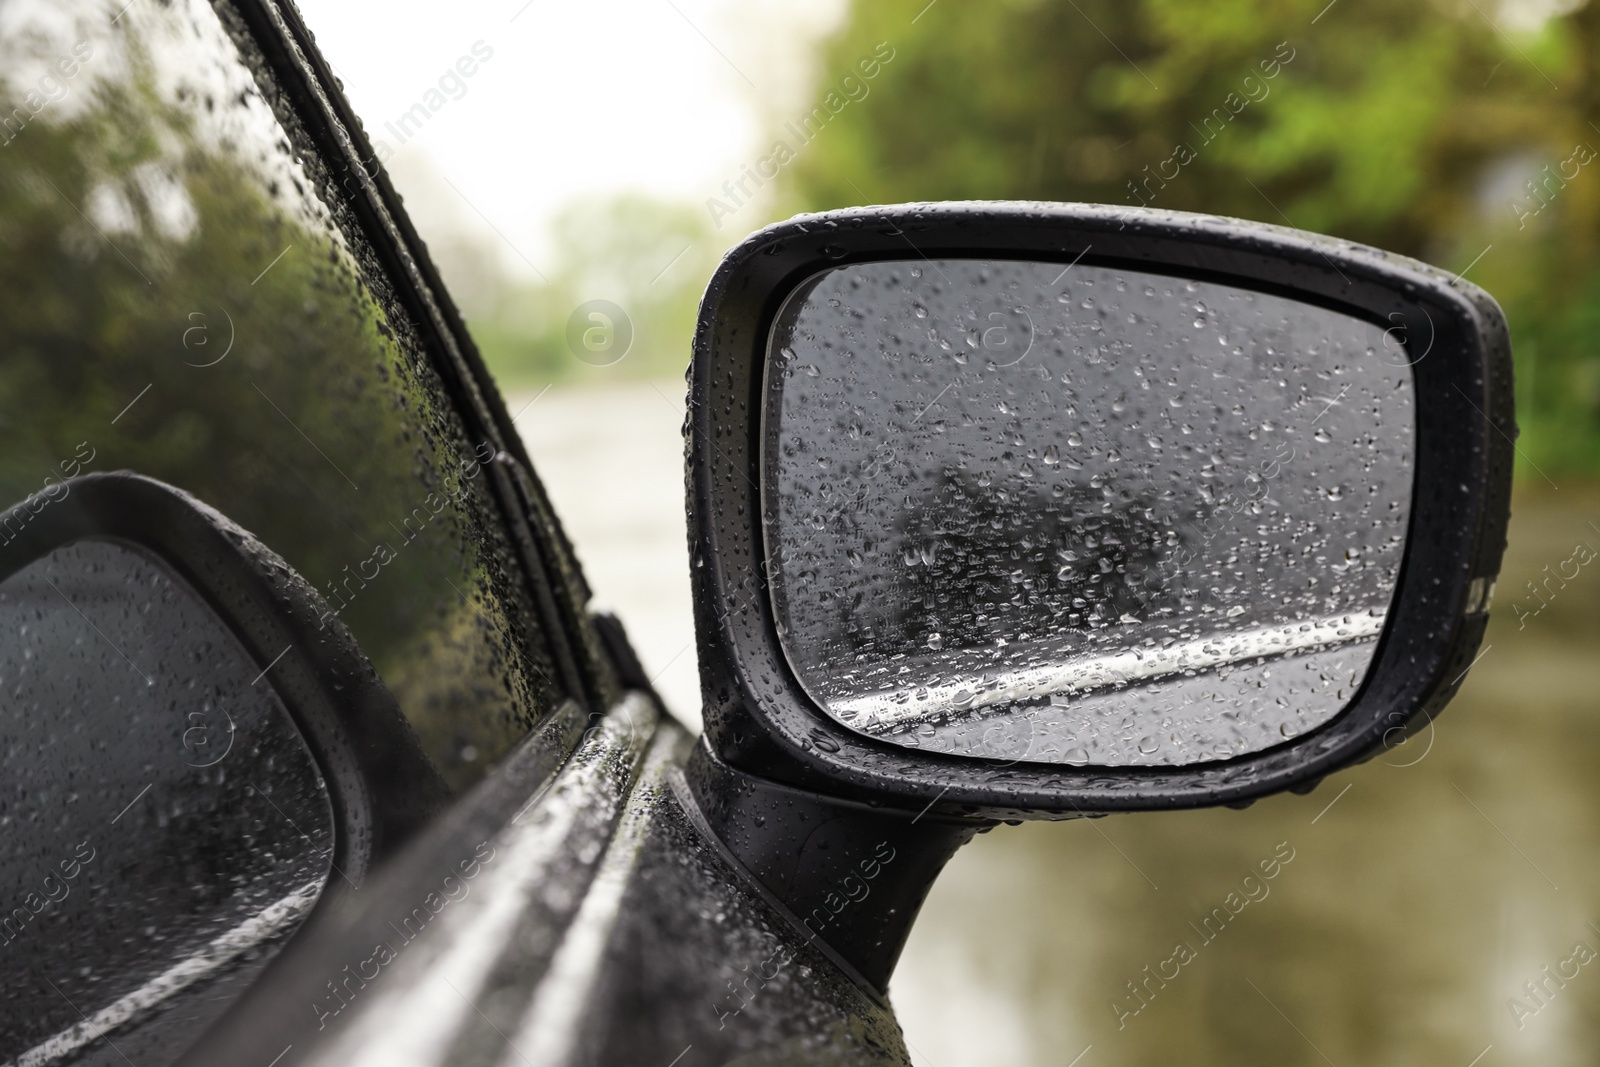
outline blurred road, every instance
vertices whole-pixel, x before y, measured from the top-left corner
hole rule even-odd
[[[682,425],[686,406],[683,381],[626,382],[605,388],[570,388],[508,395],[507,404],[584,569],[598,608],[618,613],[645,668],[673,714],[697,732],[700,728],[698,671],[693,639],[684,497]]]
[[[1498,588],[1486,650],[1439,725],[1384,757],[1335,775],[1308,796],[1276,796],[1244,811],[1208,810],[1000,828],[959,852],[930,895],[890,990],[918,1067],[1102,1067],[1154,1063],[1486,1067],[1591,1065],[1600,1040],[1600,562],[1576,548],[1600,548],[1600,487],[1544,488],[1517,496],[1509,557]],[[699,726],[683,511],[680,381],[511,397],[518,422],[602,605],[618,611],[674,714]],[[1276,877],[1244,883],[1276,856]],[[1174,963],[1180,943],[1193,958]]]

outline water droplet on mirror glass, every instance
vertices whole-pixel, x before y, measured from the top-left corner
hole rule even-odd
[[[935,751],[1083,766],[1176,766],[1244,756],[1282,742],[1281,723],[1301,735],[1334,717],[1365,675],[1407,541],[1414,417],[1410,385],[1381,366],[1364,380],[1364,349],[1377,346],[1381,328],[1272,295],[1079,265],[1060,285],[1061,265],[945,260],[918,281],[907,263],[858,264],[814,280],[774,332],[774,344],[792,347],[794,375],[769,377],[773,449],[760,486],[785,628],[782,644],[808,693],[857,732]],[[1021,369],[927,364],[947,343],[959,362],[1020,305],[1041,332]],[[1344,405],[1317,424],[1314,417],[1347,380],[1355,384]],[[1319,441],[1314,466],[1285,445]],[[881,442],[896,442],[892,464],[874,452]]]

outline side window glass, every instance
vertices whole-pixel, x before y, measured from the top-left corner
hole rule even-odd
[[[499,516],[486,465],[495,448],[467,431],[361,238],[291,130],[282,127],[219,13],[204,1],[14,0],[0,8],[0,466],[0,509],[27,499],[29,513],[60,504],[77,474],[130,469],[188,490],[256,534],[315,585],[372,661],[448,782],[466,786],[563,698],[557,668]]]

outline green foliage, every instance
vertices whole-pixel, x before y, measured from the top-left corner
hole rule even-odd
[[[199,147],[186,119],[146,99],[135,103],[107,94],[104,104],[63,123],[33,123],[11,146],[7,180],[0,184],[5,255],[1,256],[0,395],[8,446],[0,460],[0,481],[6,506],[39,489],[81,440],[94,455],[93,470],[124,468],[155,473],[220,506],[247,529],[280,533],[272,542],[314,582],[327,583],[366,557],[385,532],[382,501],[404,514],[404,500],[418,493],[405,457],[419,462],[423,448],[390,413],[399,399],[374,395],[374,362],[386,375],[409,376],[380,312],[325,236],[296,223],[291,197],[276,205],[262,196],[258,176]],[[353,607],[352,619],[381,651],[406,627],[399,581]],[[161,224],[160,200],[138,176],[166,172],[192,221],[186,228]],[[284,521],[310,507],[359,530],[359,537],[305,539],[303,521]],[[110,234],[79,211],[99,203],[118,203],[123,224]],[[310,428],[328,461],[306,448],[296,427]]]
[[[1031,199],[1140,205],[1250,218],[1338,235],[1464,271],[1499,298],[1511,318],[1521,386],[1522,450],[1544,470],[1600,471],[1600,365],[1591,339],[1600,320],[1600,159],[1552,182],[1540,168],[1558,170],[1580,144],[1600,149],[1600,13],[1592,5],[1532,27],[1512,27],[1496,5],[1431,0],[1219,0],[1015,0],[987,3],[861,0],[821,53],[819,86],[885,41],[896,53],[864,101],[842,110],[776,179],[786,211],[936,199]]]

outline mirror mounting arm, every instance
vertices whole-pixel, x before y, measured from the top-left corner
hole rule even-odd
[[[961,845],[998,824],[992,821],[954,818],[924,809],[917,813],[840,799],[750,775],[723,762],[702,737],[688,763],[685,776],[691,797],[683,798],[693,820],[730,863],[749,879],[758,893],[870,995],[881,999],[921,906],[939,873]]]

